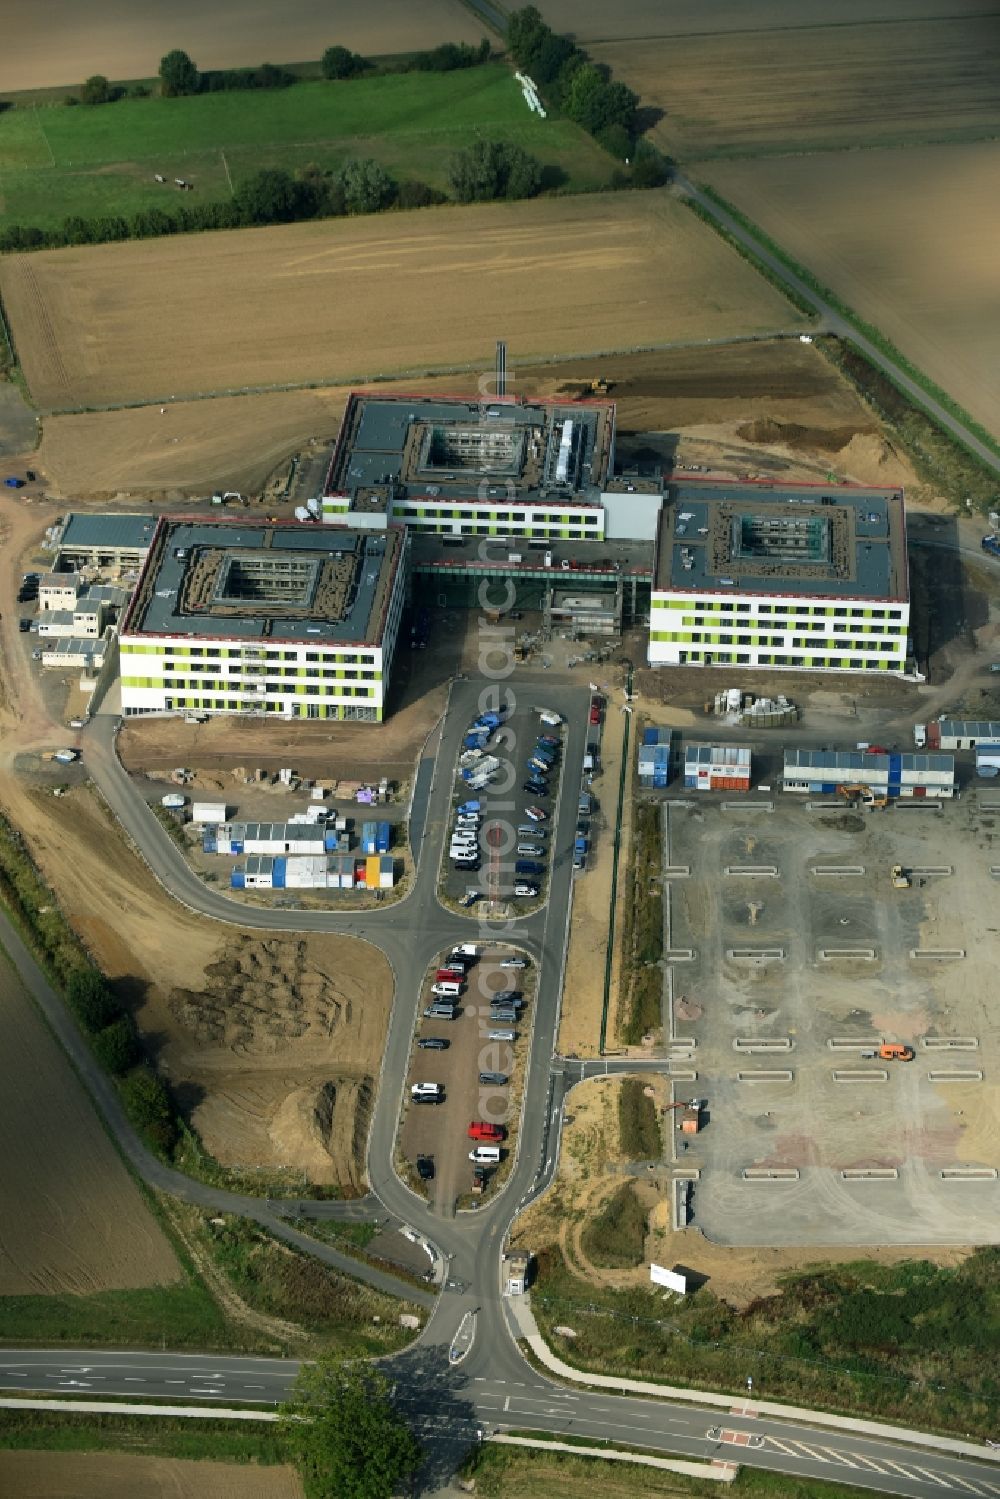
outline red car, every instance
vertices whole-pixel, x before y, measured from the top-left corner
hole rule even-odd
[[[589,723],[592,725],[599,725],[601,721],[601,710],[599,705],[595,701],[590,706]]]
[[[474,1121],[470,1123],[467,1133],[469,1138],[473,1140],[491,1142],[499,1142],[504,1140],[506,1131],[503,1126],[484,1121]]]
[[[435,982],[463,982],[466,976],[464,970],[460,969],[446,968],[442,968],[436,971]]]

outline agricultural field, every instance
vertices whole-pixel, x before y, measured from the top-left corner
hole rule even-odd
[[[372,157],[400,180],[419,180],[446,191],[450,158],[476,133],[517,143],[543,160],[553,183],[581,191],[607,185],[615,163],[587,134],[567,120],[542,120],[527,109],[518,85],[505,65],[491,64],[447,73],[394,74],[340,83],[307,81],[282,90],[217,93],[189,98],[124,100],[102,107],[67,109],[62,104],[0,112],[0,225],[54,226],[73,214],[88,219],[112,215],[129,217],[150,207],[172,213],[182,200],[200,203],[229,199],[238,183],[264,167],[340,169],[347,160]],[[177,178],[193,184],[193,197],[177,191]]]
[[[173,48],[184,48],[202,70],[247,66],[263,62],[288,63],[318,58],[328,45],[337,43],[368,56],[410,52],[449,42],[478,42],[484,29],[458,0],[422,0],[418,7],[406,0],[373,0],[361,7],[342,0],[289,0],[280,7],[234,0],[207,7],[198,0],[176,0],[167,8],[153,0],[136,0],[124,7],[111,0],[98,0],[82,9],[76,0],[49,0],[43,12],[29,0],[9,0],[4,12],[4,46],[0,62],[0,92],[77,86],[90,74],[101,73],[115,80],[148,78],[155,74],[161,56]]]
[[[363,382],[384,376],[482,364],[500,330],[517,359],[617,350],[806,326],[806,320],[705,225],[663,191],[448,208],[3,257],[0,290],[32,395],[41,408],[69,408],[305,383]]]
[[[198,1461],[125,1453],[98,1452],[22,1451],[0,1451],[0,1491],[26,1499],[132,1499],[139,1493],[150,1499],[302,1499],[303,1491],[297,1473],[289,1466],[258,1467],[254,1464]],[[136,1433],[136,1440],[141,1443],[141,1433]]]
[[[591,55],[639,93],[644,105],[664,111],[651,133],[656,144],[681,160],[888,145],[970,141],[995,136],[1000,128],[1000,33],[994,16],[963,7],[963,16],[939,14],[925,19],[843,24],[839,10],[835,26],[797,25],[783,29],[732,31],[704,30],[699,34],[587,44]]]
[[[5,956],[0,967],[0,1137],[4,1142],[3,1228],[0,1232],[0,1296],[77,1295],[171,1284],[181,1273],[171,1247],[104,1132],[95,1111],[66,1058],[38,1014]]]
[[[538,0],[538,7],[548,24],[557,31],[570,34],[583,45],[602,41],[710,34],[719,35],[742,31],[778,31],[796,28],[825,28],[831,17],[830,0],[755,0],[751,7],[743,0],[715,0],[707,7],[704,0],[671,0],[668,6],[657,0],[620,0],[611,12],[604,0]],[[937,17],[952,14],[947,0],[838,0],[836,11],[837,23]],[[961,0],[962,15],[994,13],[995,0]]]
[[[1000,438],[1000,332],[996,316],[995,244],[998,224],[996,184],[1000,166],[1000,144],[982,144],[828,155],[802,158],[721,163],[703,167],[699,175],[889,340],[988,430]]]

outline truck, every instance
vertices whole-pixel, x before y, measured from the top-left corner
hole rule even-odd
[[[981,543],[982,549],[988,554],[995,557],[1000,557],[1000,536],[994,533],[990,533],[982,538]]]

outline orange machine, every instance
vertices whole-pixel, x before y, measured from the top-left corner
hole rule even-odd
[[[884,1043],[878,1047],[878,1056],[880,1060],[893,1061],[897,1060],[904,1061],[912,1061],[915,1055],[913,1049],[903,1043]]]

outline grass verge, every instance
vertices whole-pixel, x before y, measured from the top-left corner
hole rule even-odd
[[[624,1078],[621,1083],[618,1101],[619,1127],[622,1155],[629,1160],[644,1160],[659,1159],[662,1149],[662,1139],[655,1101],[644,1093],[646,1084],[639,1078]]]
[[[661,1023],[662,974],[658,966],[663,955],[662,834],[661,810],[657,804],[635,802],[633,852],[630,872],[631,899],[626,903],[622,934],[623,970],[626,984],[627,1010],[620,1034],[624,1044],[638,1044],[646,1033],[660,1029]]]
[[[615,1269],[633,1268],[644,1261],[647,1215],[631,1182],[625,1182],[612,1195],[597,1214],[589,1220],[581,1235],[581,1246],[588,1259],[598,1266]]]
[[[816,1480],[798,1478],[744,1467],[730,1485],[636,1464],[602,1461],[580,1456],[487,1443],[475,1451],[461,1471],[463,1479],[474,1479],[477,1493],[489,1499],[576,1499],[598,1482],[605,1499],[630,1499],[637,1495],[658,1499],[721,1499],[722,1494],[738,1499],[861,1499],[871,1492]],[[545,1440],[567,1440],[549,1433],[536,1433]]]
[[[117,1451],[136,1455],[155,1456],[189,1460],[276,1465],[291,1461],[279,1424],[236,1422],[161,1417],[132,1417],[115,1414],[100,1415],[6,1409],[0,1429],[0,1450],[33,1450],[99,1452]]]
[[[698,182],[699,189],[752,235],[765,248],[830,306],[849,322],[927,394],[996,455],[1000,458],[1000,445],[995,436],[973,418],[945,391],[938,386],[918,367],[912,364],[878,328],[866,322],[806,268],[766,234],[758,225],[704,182]]]
[[[942,1268],[918,1259],[890,1267],[863,1260],[841,1265],[822,1265],[785,1277],[778,1292],[736,1309],[703,1287],[680,1303],[667,1304],[646,1288],[607,1289],[583,1282],[570,1272],[555,1245],[538,1251],[538,1280],[531,1304],[541,1331],[553,1348],[576,1366],[597,1372],[720,1390],[738,1390],[749,1372],[763,1398],[977,1436],[993,1435],[1000,1413],[1000,1383],[994,1354],[1000,1340],[1000,1250],[980,1249],[957,1267]],[[578,1334],[570,1346],[552,1330],[565,1323]]]

